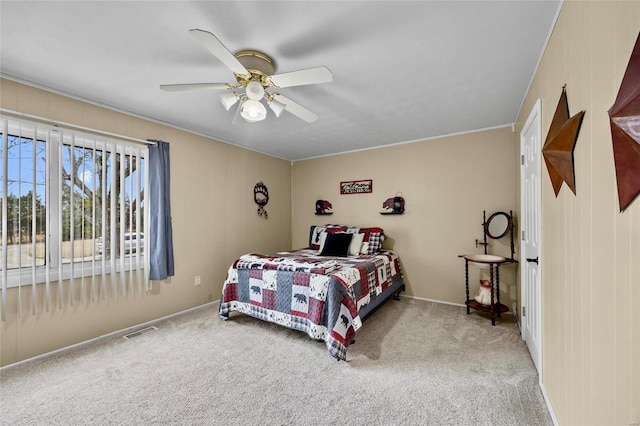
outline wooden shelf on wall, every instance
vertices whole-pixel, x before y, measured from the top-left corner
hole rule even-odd
[[[316,212],[315,215],[331,215],[334,213],[332,212],[328,212],[320,213]]]

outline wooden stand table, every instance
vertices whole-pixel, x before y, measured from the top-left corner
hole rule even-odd
[[[505,305],[500,303],[500,289],[499,268],[502,263],[512,263],[512,260],[499,256],[481,254],[463,255],[465,262],[465,275],[466,297],[467,314],[470,314],[471,308],[485,312],[490,312],[492,325],[495,326],[495,317],[500,317],[502,313],[508,312],[509,308]],[[470,299],[469,288],[469,262],[487,264],[489,265],[490,273],[491,293],[491,304],[487,305],[479,304],[475,299]],[[494,270],[495,272],[495,284],[496,292],[494,292]]]

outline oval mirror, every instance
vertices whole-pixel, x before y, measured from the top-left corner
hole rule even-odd
[[[498,239],[503,237],[508,234],[511,227],[511,216],[504,212],[496,212],[490,216],[485,225],[485,232],[490,238],[494,239]]]

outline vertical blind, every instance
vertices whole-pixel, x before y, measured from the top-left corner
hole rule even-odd
[[[148,291],[147,266],[148,239],[145,234],[149,221],[149,211],[145,202],[145,190],[148,180],[147,145],[1,116],[2,147],[1,154],[2,245],[0,249],[2,320],[6,320],[9,289],[16,287],[17,315],[22,316],[29,312],[36,314],[41,310],[62,309],[85,303],[124,297],[134,292]]]

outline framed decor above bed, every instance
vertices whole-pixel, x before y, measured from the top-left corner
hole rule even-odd
[[[245,255],[235,261],[229,269],[227,279],[224,284],[219,310],[220,317],[227,321],[233,311],[304,332],[313,339],[325,342],[331,356],[339,360],[346,359],[347,348],[354,338],[364,319],[393,295],[397,298],[405,288],[399,256],[394,252],[380,248],[385,235],[381,228],[361,228],[338,225],[311,226],[309,248],[267,255],[254,253]]]
[[[343,195],[347,194],[351,194],[372,193],[372,180],[358,180],[356,181],[346,181],[340,182],[340,194]]]

